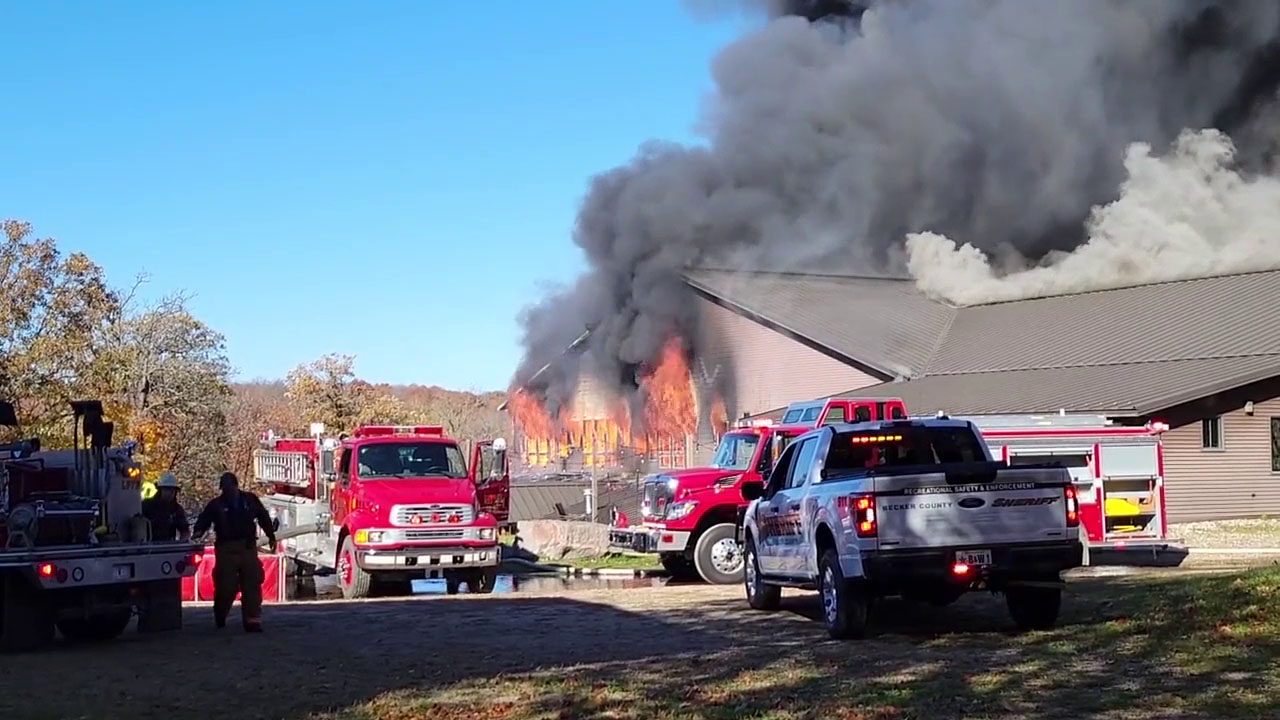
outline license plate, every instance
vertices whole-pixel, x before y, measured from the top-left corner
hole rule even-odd
[[[120,580],[131,579],[134,575],[134,565],[130,563],[131,564],[118,564],[113,566],[113,578],[116,580]]]
[[[986,566],[992,564],[992,554],[990,550],[963,550],[956,552],[956,562],[974,566]]]

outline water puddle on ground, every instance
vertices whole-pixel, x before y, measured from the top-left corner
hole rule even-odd
[[[576,577],[556,575],[529,575],[499,574],[496,580],[493,594],[546,593],[599,589],[621,589],[661,587],[666,581],[662,578],[608,577]],[[330,600],[342,598],[334,576],[321,576],[303,584],[301,588],[290,587],[288,601]],[[442,579],[414,580],[412,594],[416,596],[447,595],[446,582]],[[464,583],[460,594],[467,594],[467,589]]]

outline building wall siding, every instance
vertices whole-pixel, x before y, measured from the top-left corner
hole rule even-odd
[[[696,382],[701,388],[714,387],[722,388],[730,420],[749,414],[763,413],[795,401],[816,398],[879,383],[879,379],[869,375],[703,298],[697,298],[700,333],[697,359],[692,370]]]
[[[1243,408],[1223,415],[1221,450],[1202,449],[1201,422],[1197,421],[1171,430],[1164,436],[1165,454],[1166,492],[1170,522],[1249,517],[1267,514],[1280,516],[1280,474],[1271,471],[1271,417],[1280,417],[1280,398],[1255,404],[1254,416],[1246,415]]]

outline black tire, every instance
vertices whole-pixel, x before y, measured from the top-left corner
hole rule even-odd
[[[55,635],[55,620],[52,606],[42,590],[32,586],[24,579],[16,575],[6,576],[0,572],[0,651],[11,652],[23,652],[37,650],[53,642]]]
[[[351,537],[347,536],[343,541],[338,554],[337,566],[338,585],[344,599],[362,599],[370,596],[372,581],[372,576],[360,567],[357,561],[354,543]]]
[[[381,578],[374,574],[372,581],[371,592],[380,597],[400,597],[407,596],[412,594],[412,579],[401,577]]]
[[[60,619],[56,623],[57,630],[70,642],[101,642],[114,639],[122,634],[128,626],[132,618],[131,608],[120,608],[108,612],[85,617]]]
[[[835,639],[863,638],[867,631],[869,611],[869,596],[860,582],[850,582],[844,578],[836,551],[832,549],[823,553],[819,566],[819,592],[822,599],[823,621],[829,636]]]
[[[497,570],[497,566],[492,566],[473,570],[468,573],[467,580],[469,592],[477,594],[488,594],[492,593],[496,584]]]
[[[1017,628],[1021,631],[1047,630],[1055,627],[1061,606],[1061,588],[1013,586],[1005,591],[1007,606]]]
[[[451,595],[455,595],[459,593],[461,583],[463,582],[463,578],[455,571],[444,571],[444,579],[446,583],[446,594]]]
[[[662,553],[658,556],[664,569],[672,579],[687,580],[698,578],[697,570],[692,566],[687,558],[681,553]]]
[[[748,538],[745,544],[744,553],[744,583],[749,606],[753,609],[761,611],[776,611],[780,606],[781,590],[779,586],[767,584],[761,574],[754,540]]]
[[[705,581],[712,584],[725,585],[735,584],[743,581],[743,569],[741,548],[736,541],[736,526],[731,523],[722,523],[708,528],[697,540],[694,553],[694,563],[698,573]],[[736,563],[728,563],[730,558],[736,558]],[[734,546],[730,550],[729,542]],[[736,570],[729,569],[736,566]]]

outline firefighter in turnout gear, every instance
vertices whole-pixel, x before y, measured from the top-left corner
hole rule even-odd
[[[219,478],[221,494],[207,504],[195,523],[194,534],[198,539],[212,526],[215,533],[215,562],[213,573],[215,592],[214,609],[215,623],[218,628],[225,627],[227,616],[238,592],[241,597],[241,614],[245,632],[261,632],[262,585],[264,573],[257,549],[257,527],[263,529],[273,553],[277,547],[273,523],[265,507],[255,495],[240,490],[238,478],[228,471]]]
[[[158,493],[154,496],[142,502],[142,514],[151,524],[151,540],[159,542],[169,542],[177,539],[186,542],[190,537],[190,528],[185,511],[177,499],[179,485],[175,476],[167,471],[154,486]]]

